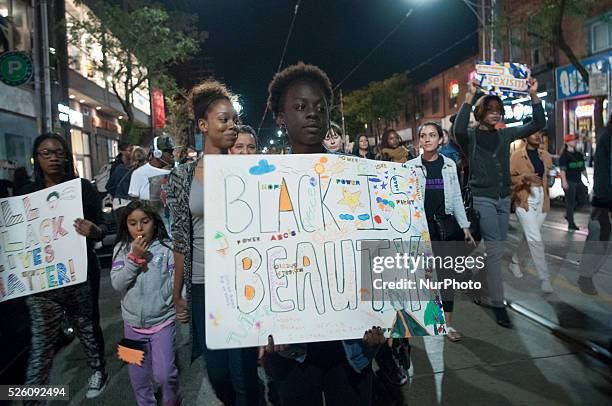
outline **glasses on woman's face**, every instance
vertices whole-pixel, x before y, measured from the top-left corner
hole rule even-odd
[[[338,140],[340,139],[340,136],[335,134],[333,135],[326,135],[324,139],[324,140],[328,142],[332,140],[332,139],[337,141]]]
[[[43,158],[45,159],[49,159],[53,155],[60,159],[65,159],[66,155],[65,151],[61,148],[59,149],[43,149],[38,151],[37,154]]]

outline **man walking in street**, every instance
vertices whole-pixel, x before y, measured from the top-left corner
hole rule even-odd
[[[136,170],[132,174],[128,194],[133,198],[148,201],[157,206],[160,214],[168,231],[170,230],[170,222],[169,213],[165,206],[165,199],[162,193],[162,185],[166,184],[168,179],[169,174],[174,165],[174,158],[173,154],[175,146],[171,138],[167,136],[154,137],[149,154],[149,162]]]

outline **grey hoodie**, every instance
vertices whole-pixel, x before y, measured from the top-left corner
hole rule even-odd
[[[141,267],[127,258],[131,248],[129,247],[120,251],[115,247],[112,268],[110,276],[113,288],[122,294],[121,306],[123,319],[129,325],[136,328],[148,328],[156,326],[176,316],[172,300],[174,265],[173,249],[163,245],[158,241],[154,241],[148,250],[147,264]]]

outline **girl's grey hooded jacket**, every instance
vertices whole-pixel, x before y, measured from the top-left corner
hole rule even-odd
[[[129,325],[136,328],[151,328],[175,317],[175,311],[172,299],[174,264],[173,252],[170,243],[161,244],[158,240],[151,244],[148,250],[147,263],[141,267],[127,258],[130,251],[130,246],[120,251],[116,247],[110,276],[113,288],[122,294],[121,306],[123,319]]]

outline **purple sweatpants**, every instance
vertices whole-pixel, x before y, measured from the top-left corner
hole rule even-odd
[[[158,332],[151,334],[143,334],[135,332],[130,326],[124,323],[125,338],[135,340],[148,341],[142,366],[129,365],[129,374],[135,397],[139,406],[153,406],[157,405],[154,393],[154,382],[158,384],[162,390],[164,405],[174,405],[179,404],[179,391],[178,372],[175,363],[175,352],[174,343],[176,331],[174,322]]]

